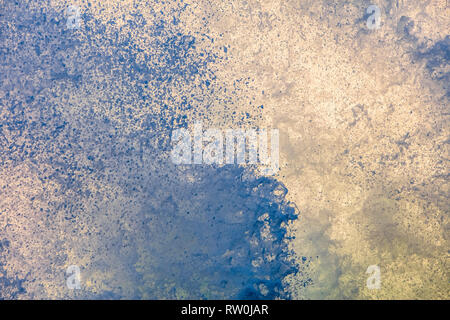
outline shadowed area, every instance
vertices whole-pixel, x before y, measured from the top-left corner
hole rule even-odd
[[[296,271],[296,264],[289,257],[286,241],[287,225],[296,218],[296,208],[285,199],[287,189],[274,179],[256,176],[251,169],[234,166],[215,168],[208,166],[176,167],[170,161],[170,134],[173,129],[184,127],[193,119],[208,120],[208,103],[225,97],[210,68],[219,57],[209,47],[214,40],[200,34],[184,34],[177,26],[178,15],[185,9],[181,3],[168,6],[165,11],[151,10],[151,21],[135,10],[119,22],[112,18],[107,22],[98,20],[85,8],[81,30],[67,30],[65,12],[44,4],[7,1],[1,3],[0,30],[0,100],[0,191],[0,297],[6,299],[30,298],[161,299],[212,299],[233,298],[268,299],[288,297],[282,281],[286,275]],[[70,264],[81,268],[82,290],[67,290],[65,271]]]

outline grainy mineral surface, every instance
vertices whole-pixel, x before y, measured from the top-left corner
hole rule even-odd
[[[0,0],[0,299],[227,299],[449,299],[449,190],[450,4],[443,0],[340,0],[258,0],[114,1],[110,0],[62,1]],[[172,130],[191,127],[199,120],[205,128],[275,128],[279,130],[280,171],[275,176],[262,176],[256,167],[232,165],[175,165],[170,159]],[[79,266],[81,290],[69,288],[67,267]],[[369,266],[379,266],[381,286],[376,290],[367,285]],[[370,29],[370,4],[380,8],[380,25]]]

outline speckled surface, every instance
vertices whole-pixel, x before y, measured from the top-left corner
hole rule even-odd
[[[39,2],[0,0],[0,298],[7,299],[228,299],[449,299],[449,214],[448,184],[450,5],[444,0],[414,1],[273,1],[71,1],[81,9],[80,29],[67,29],[67,1],[53,0]],[[214,128],[277,128],[280,132],[280,171],[273,177],[261,177],[253,168],[234,166],[177,166],[170,162],[170,134],[173,129],[191,127],[195,120]],[[66,268],[75,264],[81,269],[81,291],[66,287]],[[381,8],[381,28],[368,31],[366,9],[373,3]],[[377,291],[366,287],[369,265],[380,266],[382,286]]]

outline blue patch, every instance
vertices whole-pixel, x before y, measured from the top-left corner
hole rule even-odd
[[[208,66],[218,58],[215,53],[197,51],[198,38],[178,32],[178,18],[155,13],[156,23],[150,27],[141,14],[132,14],[128,24],[134,29],[149,28],[152,38],[150,54],[141,50],[130,33],[125,37],[105,26],[115,26],[113,19],[104,25],[87,12],[83,14],[82,37],[66,29],[62,12],[28,10],[26,2],[4,4],[0,18],[0,41],[17,44],[14,48],[3,47],[0,52],[0,69],[2,76],[1,89],[5,94],[0,103],[4,108],[0,122],[0,161],[3,168],[9,168],[29,159],[36,167],[36,174],[43,182],[51,180],[58,184],[56,201],[46,198],[44,189],[41,198],[48,201],[49,210],[39,210],[37,214],[51,216],[65,214],[66,229],[55,231],[73,235],[81,223],[109,213],[85,211],[80,203],[87,200],[91,203],[101,203],[103,196],[82,188],[91,180],[103,185],[115,184],[131,199],[129,207],[136,210],[120,219],[101,226],[100,234],[106,236],[127,223],[139,226],[130,233],[123,232],[112,245],[127,249],[126,255],[114,250],[96,251],[99,260],[120,262],[121,271],[129,275],[122,280],[137,289],[133,296],[123,296],[118,286],[99,294],[83,291],[79,297],[102,299],[151,297],[157,299],[182,297],[194,299],[208,298],[271,299],[289,297],[281,282],[286,275],[296,272],[297,266],[290,260],[286,242],[286,224],[298,217],[294,206],[285,200],[287,189],[274,179],[252,176],[242,179],[247,170],[236,166],[217,168],[197,166],[183,170],[171,164],[167,157],[170,147],[170,135],[173,128],[187,127],[187,113],[197,104],[206,104],[207,99],[186,94],[181,98],[173,93],[175,87],[200,88],[205,96],[214,96],[215,77]],[[105,108],[119,110],[115,117],[97,113],[89,107],[72,122],[60,113],[66,89],[71,94],[92,88],[110,93],[108,100],[97,102]],[[19,280],[10,275],[0,278],[0,297],[16,298],[25,293],[23,287],[29,279]],[[152,104],[162,107],[142,119],[136,117],[129,105],[147,106]],[[101,81],[89,77],[90,72],[113,76]],[[137,125],[138,129],[129,133],[124,127]],[[137,58],[138,52],[145,55],[145,63]],[[41,236],[50,235],[51,229],[43,229]],[[3,249],[0,258],[7,259],[7,253]],[[112,264],[107,267],[113,271],[118,265]],[[145,262],[136,269],[138,261]],[[87,268],[95,269],[96,263]],[[58,254],[48,251],[49,256]],[[37,76],[42,69],[43,76]]]

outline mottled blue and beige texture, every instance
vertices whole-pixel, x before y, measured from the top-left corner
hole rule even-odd
[[[0,299],[444,299],[450,299],[449,254],[449,191],[450,5],[444,0],[346,0],[254,0],[124,1],[0,0]],[[280,171],[273,177],[260,176],[255,168],[238,166],[174,165],[170,159],[172,130],[189,127],[200,120],[206,128],[276,128],[280,130]],[[377,291],[366,288],[366,268],[377,264],[381,270],[382,287]],[[381,8],[381,28],[368,31],[366,9],[373,3]],[[68,289],[66,269],[73,264],[81,268],[81,290]],[[81,14],[80,29],[67,29],[67,5],[79,6]]]

